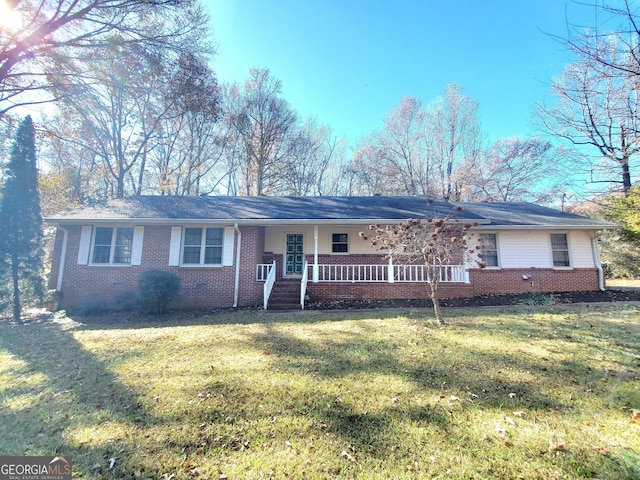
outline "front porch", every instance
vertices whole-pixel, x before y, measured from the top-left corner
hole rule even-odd
[[[357,299],[367,297],[393,298],[394,290],[402,290],[402,295],[398,293],[398,297],[407,295],[407,290],[415,290],[415,296],[424,296],[426,292],[425,287],[436,274],[440,284],[444,284],[464,286],[469,284],[469,273],[464,265],[447,265],[434,267],[430,269],[423,265],[395,265],[391,258],[387,264],[310,264],[305,260],[299,282],[299,287],[295,294],[302,309],[309,297],[309,293],[313,292],[322,297],[337,299]],[[293,277],[279,274],[277,266],[279,262],[275,261],[256,265],[256,281],[264,283],[264,308],[268,310],[271,293],[277,281],[291,283]],[[381,288],[384,284],[402,284],[393,289]],[[418,285],[417,289],[407,284]],[[445,291],[449,289],[443,285]]]

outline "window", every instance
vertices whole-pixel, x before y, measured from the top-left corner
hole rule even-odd
[[[567,234],[550,234],[553,262],[553,267],[570,267],[570,260],[568,244]]]
[[[498,253],[497,238],[497,234],[480,234],[479,240],[481,247],[482,258],[485,263],[487,267],[498,267],[499,265]]]
[[[348,253],[348,234],[338,234],[334,233],[332,236],[332,253]]]
[[[186,265],[222,265],[222,256],[224,232],[223,228],[185,228],[184,233],[183,252],[182,263]]]
[[[101,227],[97,227],[95,231],[92,255],[91,259],[93,264],[131,264],[134,232],[134,228],[130,227],[123,228]]]

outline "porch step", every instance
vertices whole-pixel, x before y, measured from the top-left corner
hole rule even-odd
[[[301,310],[300,299],[300,289],[301,287],[300,280],[278,280],[273,286],[268,305],[268,310]]]

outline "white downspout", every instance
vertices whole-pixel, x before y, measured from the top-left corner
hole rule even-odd
[[[57,224],[56,222],[56,228],[60,229],[64,233],[63,238],[61,252],[60,257],[60,261],[57,278],[56,289],[59,293],[61,291],[65,266],[66,260],[67,245],[68,241],[68,237],[69,231]]]
[[[236,262],[235,276],[234,287],[234,297],[233,308],[237,308],[238,304],[239,287],[240,275],[241,247],[241,232],[236,222],[233,227],[237,234],[237,239]]]
[[[598,283],[600,291],[605,291],[604,280],[604,274],[599,253],[596,236],[591,238],[592,251],[594,263],[597,269],[598,273]]]

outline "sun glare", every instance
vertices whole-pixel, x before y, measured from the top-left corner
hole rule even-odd
[[[0,0],[0,29],[14,29],[19,28],[22,22],[21,16],[19,12],[10,7],[7,0]]]

